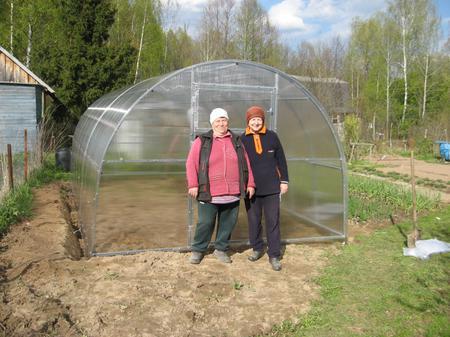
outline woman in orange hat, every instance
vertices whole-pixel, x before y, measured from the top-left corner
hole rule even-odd
[[[280,195],[288,192],[288,171],[287,164],[283,148],[277,135],[274,131],[268,130],[265,125],[265,112],[263,108],[258,106],[252,106],[247,110],[246,115],[247,127],[245,132],[242,136],[242,141],[248,154],[256,186],[255,196],[246,199],[246,205],[249,228],[249,237],[250,243],[253,249],[252,255],[247,258],[251,261],[255,261],[261,258],[264,254],[261,219],[264,211],[266,232],[268,245],[268,251],[269,261],[273,270],[277,271],[281,270],[281,264],[280,260],[281,254],[280,215]]]

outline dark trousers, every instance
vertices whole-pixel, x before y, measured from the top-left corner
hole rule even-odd
[[[280,229],[280,198],[279,194],[272,194],[274,195],[260,196],[255,196],[249,200],[248,198],[245,200],[249,227],[249,238],[252,248],[257,251],[263,251],[264,242],[262,236],[262,226],[261,222],[262,218],[262,212],[264,211],[265,226],[268,246],[268,253],[269,257],[280,257],[281,240]]]
[[[239,210],[239,201],[236,202],[225,204],[198,203],[198,222],[196,228],[193,242],[191,247],[193,251],[202,252],[206,251],[210,242],[216,223],[216,217],[218,220],[218,224],[216,234],[216,239],[214,245],[216,250],[226,251],[229,247],[229,241],[232,232],[237,222]]]

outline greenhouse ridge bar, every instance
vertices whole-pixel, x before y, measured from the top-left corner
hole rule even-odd
[[[188,198],[185,177],[185,160],[191,144],[197,135],[210,129],[209,114],[214,107],[222,107],[229,112],[231,130],[242,132],[246,126],[245,112],[250,105],[261,105],[268,111],[266,125],[278,133],[283,144],[288,163],[290,178],[289,191],[281,200],[281,231],[284,242],[302,242],[332,240],[345,240],[347,233],[347,189],[345,157],[339,141],[326,113],[317,100],[294,78],[274,68],[247,61],[226,60],[199,64],[165,75],[149,79],[135,85],[105,95],[92,104],[82,116],[74,134],[72,153],[73,184],[78,204],[79,220],[88,255],[128,254],[145,250],[185,250],[189,249],[196,222],[196,205]],[[243,206],[231,241],[238,244],[247,244],[247,223]]]

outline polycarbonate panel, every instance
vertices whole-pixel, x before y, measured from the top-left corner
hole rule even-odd
[[[141,160],[156,160],[177,159],[184,160],[189,150],[190,128],[172,127],[152,127],[136,123],[125,123],[126,128],[120,130],[116,135],[105,157],[106,160],[132,161]]]
[[[156,77],[139,83],[132,87],[114,100],[108,109],[121,111],[125,113],[129,112],[129,111],[149,89],[153,87],[153,85],[159,81],[161,77]]]
[[[328,123],[324,116],[319,113],[317,107],[308,99],[297,99],[281,100],[278,100],[278,110],[277,131],[289,157],[301,157],[336,160],[336,164],[340,165],[339,160],[340,154],[332,128]]]
[[[268,71],[262,68],[256,69],[253,65],[247,64],[244,62],[216,62],[218,63],[202,64],[194,67],[194,82],[201,83],[230,84],[252,86],[267,86],[271,87],[275,86],[275,73],[271,71]]]
[[[188,200],[185,180],[184,163],[176,165],[147,165],[147,175],[132,175],[122,176],[108,175],[102,176],[99,192],[98,208],[95,235],[95,243],[94,252],[99,253],[104,253],[146,249],[151,248],[184,247],[188,246]],[[128,170],[133,165],[127,162],[121,170]]]
[[[341,169],[332,168],[300,160],[288,160],[289,174],[289,192],[282,197],[282,208],[288,213],[295,217],[302,219],[307,223],[317,225],[319,229],[326,231],[326,235],[344,234],[343,220],[344,214],[344,210],[343,178]]]
[[[258,92],[252,91],[247,91],[242,88],[238,91],[234,91],[224,92],[217,89],[208,89],[206,88],[199,90],[198,128],[203,129],[209,129],[211,126],[209,119],[210,114],[213,109],[218,107],[223,108],[228,112],[229,120],[229,127],[232,129],[245,129],[246,125],[246,111],[250,106],[257,105],[262,106],[268,110],[271,108],[271,91],[262,91]],[[269,114],[267,117],[267,125],[271,127],[271,118]]]
[[[91,104],[89,108],[99,108],[104,109],[108,107],[112,102],[124,92],[128,90],[130,87],[129,85],[128,87],[122,88],[106,94],[98,99],[92,104]]]
[[[292,79],[286,79],[285,77],[279,76],[278,85],[278,97],[280,100],[299,99],[305,98],[306,99],[310,98],[308,91],[304,87],[304,86],[297,82]]]
[[[188,248],[196,221],[196,202],[188,202],[185,172],[185,159],[195,135],[210,129],[209,116],[212,109],[220,107],[228,111],[231,129],[241,133],[246,126],[245,112],[250,105],[261,105],[267,110],[266,126],[277,131],[286,152],[290,177],[289,192],[281,198],[281,231],[283,240],[308,240],[318,238],[343,238],[346,233],[346,188],[344,155],[325,113],[315,98],[295,79],[272,68],[250,62],[230,61],[219,61],[196,65],[164,76],[146,80],[136,85],[107,94],[96,101],[81,118],[74,137],[73,148],[74,191],[78,194],[80,223],[86,240],[89,254],[103,254],[161,248]],[[245,207],[242,200],[239,221],[232,236],[233,242],[247,243],[248,234]]]

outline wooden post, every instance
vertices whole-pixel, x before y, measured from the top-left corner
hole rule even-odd
[[[7,163],[8,169],[9,187],[10,191],[14,189],[13,172],[12,153],[12,151],[11,144],[7,144],[7,159],[8,165]]]
[[[417,221],[416,200],[415,178],[414,161],[414,151],[411,151],[411,179],[412,197],[413,227],[413,232],[407,236],[407,242],[408,248],[415,248],[416,240],[420,239],[420,233],[417,227]]]
[[[413,213],[413,220],[414,230],[416,230],[417,221],[416,202],[416,198],[415,179],[414,158],[414,151],[411,151],[411,179],[412,193]]]
[[[27,129],[24,129],[24,180],[26,183],[28,176],[28,154],[27,137]]]

